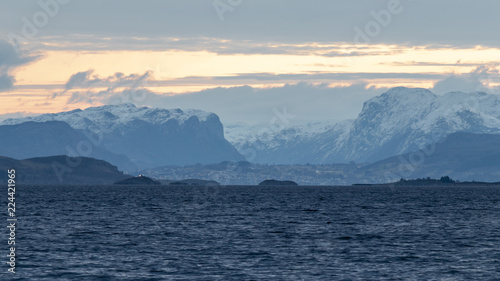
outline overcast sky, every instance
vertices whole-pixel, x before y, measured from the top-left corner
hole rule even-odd
[[[123,101],[150,106],[199,108],[217,113],[224,122],[259,122],[268,120],[274,109],[286,106],[304,120],[337,120],[356,117],[365,100],[381,93],[391,87],[400,86],[429,88],[440,94],[451,90],[496,92],[499,84],[500,40],[499,1],[429,0],[367,0],[349,1],[313,0],[304,1],[292,0],[170,0],[141,1],[121,0],[50,0],[24,1],[1,1],[0,7],[0,96],[3,101],[0,106],[0,114],[53,112]],[[148,98],[136,98],[146,91]]]
[[[211,37],[238,40],[253,40],[257,42],[353,42],[353,30],[355,26],[362,27],[373,18],[370,12],[389,8],[390,0],[337,0],[233,0],[235,4],[241,3],[225,13],[223,22],[219,18],[212,0],[148,0],[144,1],[130,0],[63,0],[70,3],[61,6],[60,11],[40,33],[39,36],[50,36],[84,34],[100,37],[126,36],[153,37]],[[469,46],[482,45],[499,47],[500,39],[497,32],[500,28],[498,17],[500,2],[493,0],[480,0],[476,1],[464,0],[400,0],[401,13],[393,16],[393,23],[372,41],[385,44],[413,44],[417,45],[440,44],[459,46]],[[19,31],[22,27],[22,17],[30,18],[41,9],[37,1],[23,0],[21,1],[2,1],[0,13],[2,20],[1,29],[3,33]],[[220,0],[220,3],[231,3],[226,0]],[[52,2],[47,0],[41,2]]]

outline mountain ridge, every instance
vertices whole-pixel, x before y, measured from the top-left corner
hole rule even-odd
[[[74,129],[79,130],[95,143],[112,153],[126,155],[139,169],[168,165],[180,165],[200,163],[210,163],[228,160],[240,161],[244,159],[237,151],[224,137],[223,126],[216,114],[197,110],[166,109],[143,107],[138,108],[132,104],[123,104],[88,108],[84,110],[79,109],[60,113],[44,114],[38,116],[4,120],[0,125],[19,125],[30,121],[40,123],[51,121],[58,121],[65,122]]]
[[[58,121],[37,122],[30,121],[13,125],[0,125],[0,155],[17,159],[23,159],[39,157],[45,157],[57,155],[80,156],[84,156],[106,161],[114,164],[124,171],[132,171],[138,169],[126,155],[110,152],[99,145],[91,145],[86,136],[79,130],[71,128],[66,122]]]
[[[426,149],[391,157],[360,168],[358,173],[371,177],[373,182],[384,183],[393,180],[397,180],[401,178],[438,178],[442,176],[449,176],[454,179],[462,181],[475,181],[496,182],[500,182],[500,135],[484,134],[474,134],[463,132],[459,132],[448,135],[443,141],[430,145]]]
[[[447,176],[460,181],[500,182],[500,135],[478,134],[459,132],[450,135],[443,141],[430,145],[424,149],[411,152],[406,154],[394,156],[371,164],[289,164],[285,165],[273,164],[260,164],[245,162],[230,163],[226,162],[208,165],[197,165],[178,167],[162,167],[142,171],[143,174],[157,178],[188,178],[195,174],[200,178],[206,180],[215,180],[225,185],[255,185],[266,179],[291,180],[303,185],[340,185],[345,186],[355,184],[378,184],[393,183],[401,179],[436,178]]]
[[[254,150],[254,162],[264,164],[296,164],[305,162],[314,164],[331,163],[348,163],[353,161],[359,163],[372,163],[393,156],[413,151],[444,139],[447,135],[461,131],[475,133],[500,134],[500,96],[480,92],[473,92],[468,94],[461,92],[452,92],[442,95],[436,95],[427,89],[398,87],[386,92],[365,102],[361,111],[356,119],[345,121],[330,125],[328,130],[315,133],[309,132],[303,138],[300,127],[291,126],[277,132],[272,132],[254,136],[248,141],[237,141],[233,142],[240,152]],[[300,147],[304,150],[298,154],[295,147]],[[287,154],[287,158],[280,157]]]
[[[86,157],[71,157],[60,155],[58,156],[40,157],[18,160],[12,158],[0,156],[0,169],[7,171],[7,169],[16,169],[16,183],[24,185],[107,185],[112,184],[116,181],[125,179],[129,177],[117,169],[117,167],[105,161]],[[8,179],[7,173],[0,174],[0,181],[6,183]]]

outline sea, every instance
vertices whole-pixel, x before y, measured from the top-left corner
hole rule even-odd
[[[500,280],[500,186],[450,187],[378,187],[374,186],[324,187],[194,186],[18,186],[16,190],[16,274],[8,272],[8,229],[4,226],[4,234],[0,238],[1,280],[278,280]],[[7,225],[6,205],[1,219]]]

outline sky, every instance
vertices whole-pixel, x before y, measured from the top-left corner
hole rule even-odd
[[[130,102],[140,106],[171,108],[195,108],[217,113],[225,124],[266,122],[278,111],[286,111],[304,121],[340,120],[355,118],[366,100],[396,86],[428,88],[438,94],[454,91],[499,93],[500,23],[497,19],[500,1],[428,0],[285,0],[147,0],[143,1],[121,0],[21,0],[23,1],[0,1],[0,118],[63,111],[100,105]]]

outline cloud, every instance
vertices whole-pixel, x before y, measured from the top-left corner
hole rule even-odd
[[[287,112],[297,116],[296,121],[341,120],[355,118],[361,110],[364,101],[381,93],[388,89],[369,87],[363,83],[353,85],[345,87],[330,87],[326,85],[316,85],[305,83],[296,84],[288,84],[282,87],[262,88],[255,88],[248,86],[209,89],[197,92],[176,95],[155,93],[146,89],[132,88],[114,92],[103,91],[90,93],[86,92],[79,92],[73,93],[70,103],[83,102],[96,104],[114,104],[126,102],[133,103],[137,106],[145,106],[166,108],[199,109],[218,114],[224,124],[243,122],[249,124],[256,124],[267,122],[273,117],[276,110],[280,111],[287,107]]]
[[[143,74],[134,74],[126,75],[120,72],[118,72],[113,75],[106,77],[101,77],[95,74],[93,70],[87,70],[89,71],[79,72],[71,76],[65,85],[65,91],[54,93],[51,98],[53,99],[63,95],[71,91],[71,96],[68,103],[84,103],[93,104],[101,100],[115,96],[119,93],[130,92],[136,92],[144,88],[151,77],[152,72],[148,71]],[[104,90],[95,90],[95,88],[107,88]],[[124,100],[120,103],[125,103],[128,101]],[[125,90],[120,89],[125,88]]]
[[[131,87],[135,88],[151,77],[152,72],[147,72],[143,74],[134,74],[126,75],[120,72],[118,72],[111,76],[107,77],[100,77],[99,75],[95,75],[93,70],[87,70],[89,71],[80,72],[72,75],[66,84],[64,89],[69,90],[77,88],[107,87],[110,89],[115,89],[119,87]]]
[[[405,62],[398,62],[380,63],[381,65],[398,66],[441,66],[462,67],[478,67],[478,65],[482,65],[482,63],[476,62],[469,62],[465,63],[460,60],[454,63],[450,63],[428,62],[409,61]],[[488,62],[487,66],[496,66],[500,65],[500,62]]]
[[[497,93],[500,88],[490,85],[493,82],[498,82],[500,78],[498,69],[493,65],[483,65],[478,67],[470,73],[464,74],[453,74],[435,83],[432,91],[438,94],[443,94],[454,91],[469,92],[482,91],[492,93]]]
[[[444,76],[440,74],[430,73],[407,73],[403,72],[399,73],[366,72],[344,72],[340,73],[324,72],[309,72],[311,73],[287,74],[257,73],[239,73],[238,75],[228,76],[216,76],[211,78],[217,81],[232,80],[243,80],[266,81],[284,81],[292,79],[295,80],[310,80],[317,79],[335,81],[341,80],[342,81],[360,81],[374,79],[413,79],[417,80],[438,79]]]
[[[341,120],[355,118],[361,110],[364,101],[380,94],[387,90],[387,88],[374,88],[363,82],[345,86],[332,87],[325,84],[313,84],[302,82],[285,85],[281,87],[257,88],[249,86],[228,87],[226,88],[220,87],[182,94],[166,93],[155,93],[148,88],[157,81],[150,81],[150,73],[126,75],[118,73],[108,77],[99,77],[90,70],[73,74],[66,83],[66,89],[52,98],[65,94],[69,94],[68,106],[79,104],[94,105],[132,103],[138,106],[145,106],[165,108],[198,109],[216,113],[224,123],[244,122],[250,124],[257,124],[268,121],[273,117],[276,110],[282,110],[285,106],[289,114],[297,115],[296,121]],[[263,79],[264,74],[260,74],[258,79]],[[277,77],[269,77],[273,80]]]
[[[16,112],[14,113],[0,114],[0,121],[3,121],[7,119],[13,118],[13,119],[26,117],[31,116],[35,116],[39,114],[27,112]]]
[[[331,51],[327,53],[322,54],[318,54],[318,55],[326,57],[349,57],[370,56],[383,56],[394,55],[403,53],[403,50],[399,49],[395,50],[383,51],[374,51],[376,50],[362,52],[356,51],[347,52],[343,51]]]
[[[354,42],[355,28],[365,29],[368,23],[376,21],[371,12],[376,13],[387,8],[389,0],[369,0],[347,1],[315,0],[311,1],[293,0],[258,0],[244,1],[225,14],[225,21],[220,21],[212,1],[202,0],[180,1],[150,1],[146,4],[133,0],[88,0],[86,1],[75,1],[60,7],[60,12],[49,22],[50,28],[41,29],[38,39],[44,36],[60,36],[61,40],[72,34],[88,35],[92,34],[102,38],[113,36],[157,38],[168,36],[179,38],[223,38],[231,40],[254,40],[262,42]],[[399,0],[403,9],[400,14],[392,15],[390,23],[382,28],[380,34],[372,39],[372,43],[397,44],[407,43],[415,45],[442,44],[475,46],[479,41],[481,45],[500,46],[500,37],[496,35],[500,27],[497,12],[500,8],[500,2],[495,0],[472,1],[466,0],[423,0],[417,1]],[[0,10],[0,18],[18,20],[5,20],[0,27],[0,33],[21,32],[23,24],[22,18],[32,19],[34,12],[44,10],[34,1],[12,1],[9,5]],[[89,43],[96,43],[89,39]]]
[[[2,74],[4,75],[0,75],[0,92],[4,92],[10,90],[13,86],[13,84],[15,80],[13,76]]]
[[[82,103],[91,105],[133,103],[138,106],[145,106],[169,108],[194,108],[217,113],[224,122],[241,122],[254,123],[265,122],[273,115],[273,109],[287,107],[289,113],[297,116],[297,120],[314,121],[331,119],[340,120],[355,118],[360,111],[364,101],[389,89],[370,86],[367,81],[371,79],[391,79],[438,80],[432,90],[439,95],[452,91],[461,91],[465,92],[482,91],[493,92],[498,89],[489,85],[499,81],[500,75],[495,65],[484,65],[467,74],[456,74],[447,76],[442,74],[430,73],[327,73],[322,72],[298,74],[246,73],[231,76],[201,77],[187,77],[170,81],[151,81],[151,73],[125,75],[121,72],[107,77],[100,77],[91,70],[77,73],[71,76],[65,85],[65,90],[57,95],[70,94],[68,105]],[[232,83],[237,82],[261,81],[285,82],[288,81],[329,81],[333,83],[339,81],[347,81],[352,85],[331,87],[327,84],[317,84],[301,82],[289,83],[281,87],[257,88],[248,86],[230,87],[220,87],[182,94],[152,92],[155,86],[166,86],[178,83],[196,83],[220,85],[228,81]]]
[[[305,81],[313,84],[322,83],[349,83],[347,84],[360,83],[379,79],[392,80],[403,80],[407,83],[411,83],[415,81],[435,81],[445,78],[446,74],[433,73],[379,72],[373,72],[369,73],[363,72],[339,72],[339,73],[320,71],[309,71],[311,72],[296,73],[278,74],[265,72],[257,73],[236,73],[231,75],[219,76],[190,76],[166,80],[154,80],[148,81],[148,85],[153,86],[161,86],[166,87],[192,85],[202,85],[208,88],[212,87],[235,85],[250,85],[254,83],[260,84],[275,83],[285,83],[294,84]]]
[[[126,75],[120,73],[107,77],[99,77],[90,70],[72,75],[66,84],[66,92],[71,95],[67,104],[87,104],[92,105],[132,103],[138,106],[145,106],[167,108],[194,108],[216,113],[225,124],[243,122],[251,125],[267,122],[272,118],[275,110],[280,110],[286,107],[288,113],[297,116],[296,121],[342,120],[356,118],[365,101],[388,90],[388,88],[378,88],[371,86],[366,82],[359,81],[382,78],[389,79],[407,78],[428,80],[430,79],[439,80],[431,90],[439,94],[459,90],[464,92],[483,91],[491,92],[498,90],[489,84],[499,81],[499,74],[495,66],[484,65],[467,74],[445,76],[440,74],[384,73],[333,73],[289,74],[277,75],[269,73],[254,73],[242,74],[232,77],[185,77],[181,82],[210,81],[216,84],[222,84],[226,80],[233,81],[233,79],[267,81],[305,80],[310,81],[314,78],[328,80],[332,83],[345,79],[351,82],[351,86],[337,86],[333,87],[328,84],[290,83],[280,87],[256,88],[250,86],[220,87],[182,94],[166,93],[156,93],[151,90],[156,86],[167,85],[173,81],[151,81],[150,73]]]
[[[30,62],[37,58],[37,56],[31,56],[25,53],[19,53],[15,50],[13,45],[4,40],[0,40],[0,69],[10,68],[22,65]]]
[[[26,64],[33,61],[38,58],[38,56],[25,53],[20,53],[16,52],[13,46],[9,43],[3,40],[0,40],[0,92],[8,91],[13,88],[14,84],[16,80],[11,74],[12,70],[19,66]]]
[[[108,50],[142,50],[163,51],[167,50],[174,51],[205,51],[222,55],[234,55],[241,54],[250,55],[254,54],[273,55],[279,54],[296,55],[309,55],[329,57],[350,57],[391,55],[400,54],[415,48],[407,44],[397,45],[373,45],[369,47],[352,43],[348,44],[344,42],[330,42],[322,44],[315,42],[302,42],[298,44],[292,44],[276,41],[244,40],[235,40],[223,38],[209,38],[205,37],[191,38],[157,37],[152,38],[126,37],[114,36],[105,38],[93,35],[88,37],[84,37],[73,35],[69,35],[63,39],[56,37],[41,38],[42,42],[38,43],[37,48],[45,50],[107,51]]]
[[[146,88],[135,88],[131,87],[120,91],[108,89],[101,91],[77,91],[72,93],[68,101],[68,104],[84,103],[92,105],[107,104],[117,104],[132,103],[137,105],[141,105],[141,102],[148,96],[157,95]]]

